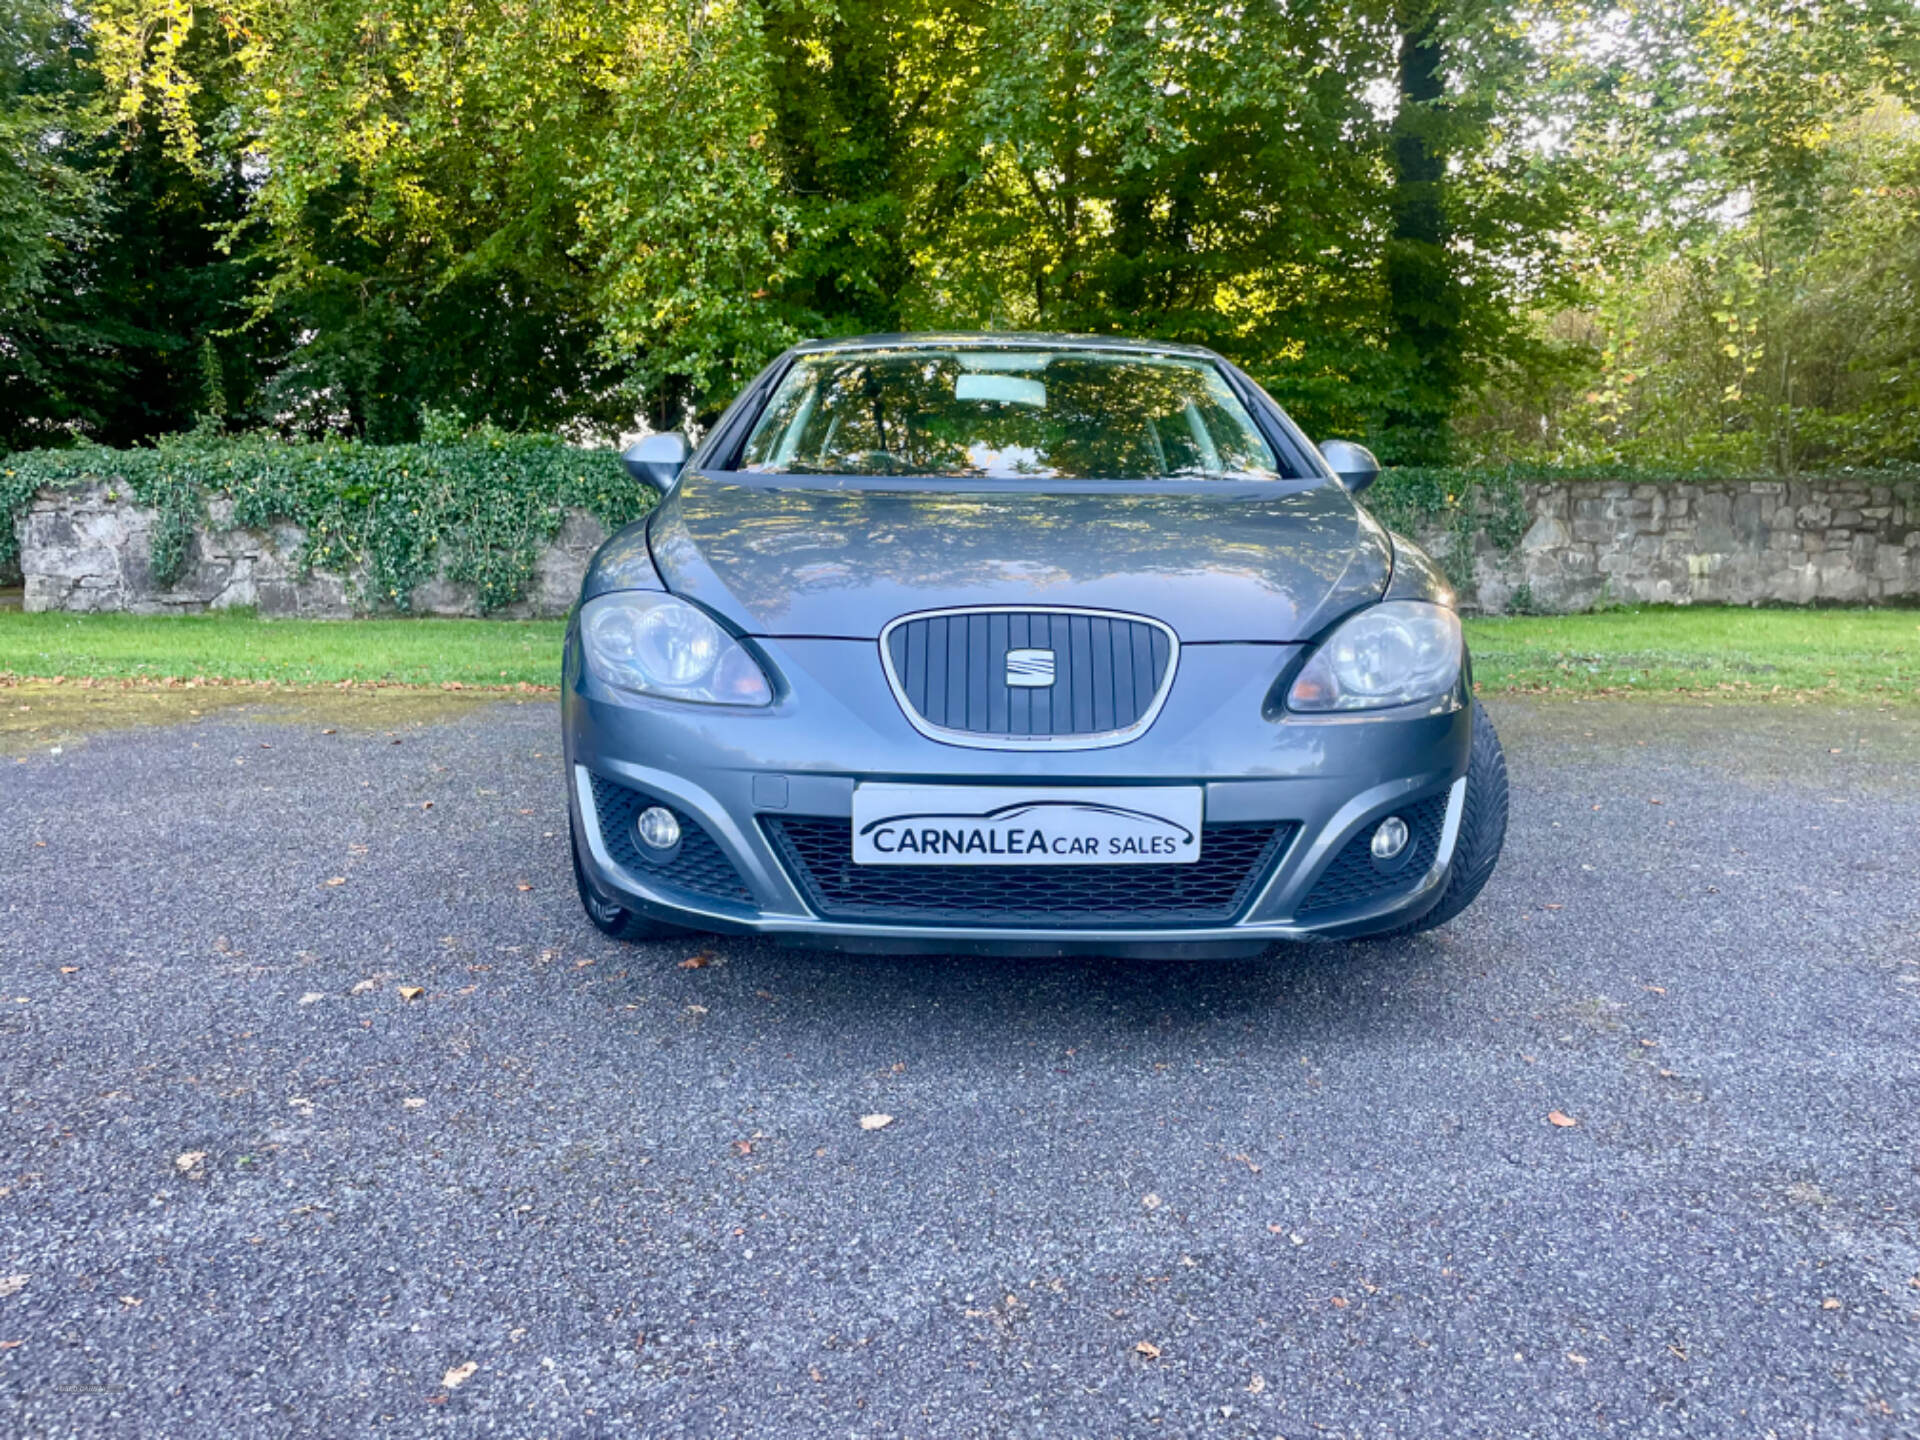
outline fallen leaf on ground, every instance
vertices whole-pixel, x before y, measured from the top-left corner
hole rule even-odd
[[[325,998],[324,993],[320,992],[307,992],[300,997],[299,1004],[304,1006],[319,1002]]]
[[[346,883],[346,878],[343,876],[337,876],[329,878],[325,881],[325,885],[329,887],[336,887]]]
[[[138,1307],[143,1303],[141,1299],[130,1295],[123,1295],[118,1297],[122,1304],[129,1307]]]
[[[413,1001],[422,997],[425,993],[423,987],[415,986],[399,986],[397,990],[404,1000]]]
[[[1588,1362],[1588,1358],[1573,1352],[1568,1352],[1566,1357],[1570,1362],[1584,1367]]]
[[[677,969],[688,970],[705,968],[712,963],[712,956],[707,952],[700,952],[678,963]]]
[[[377,988],[379,983],[378,979],[368,978],[358,982],[350,988],[349,994],[356,995],[367,993]]]
[[[28,1274],[21,1273],[0,1277],[0,1299],[16,1293],[25,1287],[31,1278]]]
[[[1567,1128],[1577,1126],[1579,1122],[1575,1119],[1558,1110],[1552,1110],[1547,1117],[1548,1121],[1556,1127]]]
[[[894,1117],[888,1114],[880,1113],[861,1115],[859,1122],[861,1129],[868,1131],[874,1131],[884,1128],[894,1122]]]
[[[1343,1309],[1348,1308],[1349,1302],[1345,1297],[1336,1295],[1329,1297],[1329,1303],[1336,1308]]]
[[[1136,1344],[1134,1348],[1135,1352],[1150,1360],[1160,1358],[1162,1351],[1150,1341],[1142,1340]]]
[[[1263,1392],[1266,1387],[1266,1383],[1262,1375],[1255,1374],[1251,1378],[1246,1388],[1249,1393],[1258,1395]]]
[[[468,1361],[447,1371],[443,1378],[443,1386],[450,1390],[457,1388],[473,1376],[478,1369],[477,1362]]]
[[[1141,1203],[1143,1207],[1149,1210],[1157,1209],[1162,1203],[1161,1198],[1155,1193],[1150,1193],[1142,1197]]]
[[[1667,992],[1666,988],[1662,986],[1647,984],[1649,985],[1643,985],[1643,989],[1648,992],[1664,996]]]
[[[175,1163],[177,1168],[183,1172],[192,1170],[202,1164],[206,1158],[206,1152],[195,1150],[181,1153],[176,1159]]]
[[[411,1109],[416,1109],[423,1108],[427,1103],[424,1098],[416,1097],[408,1097],[402,1100],[404,1108]]]
[[[1557,911],[1564,908],[1562,903],[1548,903],[1542,907],[1547,910]]]
[[[60,974],[70,974],[77,973],[79,966],[68,965],[59,967]]]
[[[1842,1308],[1842,1302],[1836,1297],[1827,1297],[1822,1302],[1821,1308],[1824,1310],[1837,1310]]]
[[[19,1340],[10,1340],[8,1341],[0,1341],[0,1351],[9,1350],[21,1347],[26,1342]]]
[[[752,1154],[752,1145],[750,1141],[740,1140],[731,1143],[735,1153],[740,1156],[747,1156]]]

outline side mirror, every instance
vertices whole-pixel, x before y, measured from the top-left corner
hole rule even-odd
[[[691,452],[688,442],[681,433],[674,431],[647,436],[635,442],[622,453],[621,460],[624,467],[634,478],[666,494],[674,487]]]
[[[1349,441],[1333,439],[1322,442],[1319,448],[1324,459],[1350,493],[1359,493],[1376,479],[1380,471],[1379,463],[1371,451],[1365,447]]]

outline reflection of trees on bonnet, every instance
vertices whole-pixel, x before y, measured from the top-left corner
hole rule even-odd
[[[747,447],[742,468],[752,472],[1058,479],[1277,478],[1275,458],[1211,363],[1162,357],[1002,351],[973,353],[915,350],[804,358],[790,371]],[[1026,388],[1023,399],[991,395],[995,378]],[[980,382],[973,394],[961,393],[968,376]]]
[[[1336,485],[1249,485],[1182,493],[968,493],[949,490],[894,491],[799,480],[793,485],[739,485],[696,474],[661,509],[652,531],[654,553],[671,586],[717,602],[716,583],[762,622],[776,627],[801,619],[829,634],[854,616],[832,610],[855,605],[885,619],[925,604],[1052,602],[1150,610],[1174,588],[1181,592],[1183,613],[1266,604],[1278,626],[1313,610],[1338,586],[1385,583],[1385,544]]]

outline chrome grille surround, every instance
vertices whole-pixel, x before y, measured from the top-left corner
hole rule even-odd
[[[1168,624],[1144,615],[1091,608],[1037,605],[997,605],[945,608],[902,615],[887,623],[879,637],[880,659],[890,687],[904,715],[921,734],[940,743],[979,749],[1046,751],[1064,751],[1117,746],[1138,738],[1151,727],[1165,703],[1177,672],[1180,648],[1178,637]],[[895,657],[893,639],[896,630],[930,621],[1001,616],[1012,617],[1099,621],[1110,631],[1114,624],[1145,628],[1166,645],[1166,660],[1145,706],[1126,723],[1103,728],[1043,734],[1018,733],[1011,728],[961,728],[929,719],[912,697]],[[1043,692],[1004,684],[1004,654],[994,654],[990,645],[983,655],[988,662],[985,685],[1030,695]],[[1056,675],[1063,670],[1071,677],[1074,660],[1056,661]],[[1023,648],[1009,643],[1000,650]]]

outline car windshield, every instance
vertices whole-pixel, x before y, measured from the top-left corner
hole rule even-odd
[[[1023,480],[1274,480],[1280,474],[1272,451],[1215,365],[1203,360],[1116,351],[917,347],[804,355],[789,369],[745,445],[740,468],[761,474],[886,475]]]

